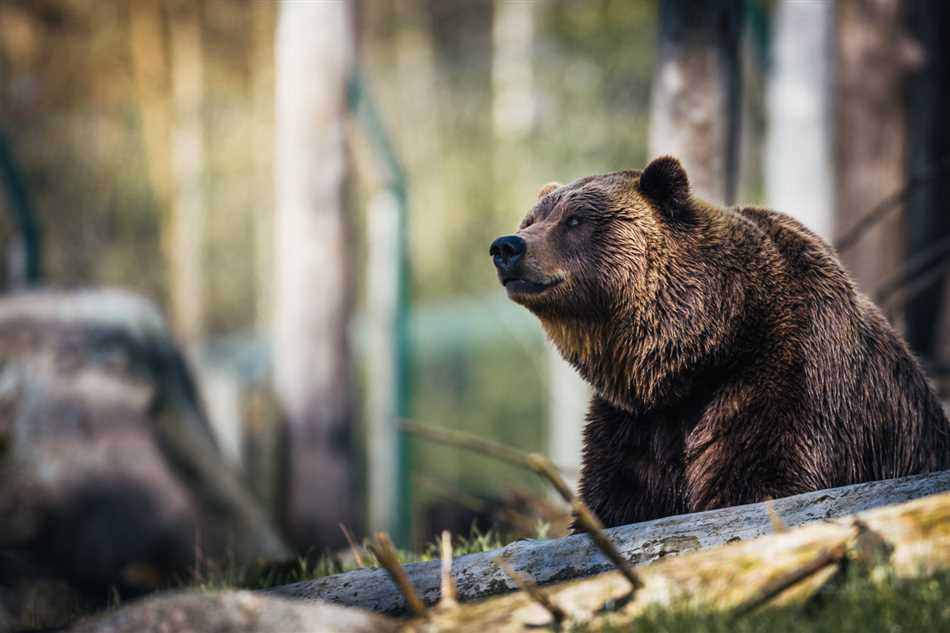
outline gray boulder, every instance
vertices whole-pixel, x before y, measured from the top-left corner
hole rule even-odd
[[[40,292],[0,299],[0,518],[0,630],[5,617],[15,621],[26,608],[22,596],[44,582],[65,583],[81,596],[104,599],[112,590],[130,596],[174,583],[212,564],[240,566],[289,558],[288,550],[256,502],[246,492],[237,472],[219,454],[186,362],[171,339],[157,310],[149,302],[126,292],[111,290],[68,293]]]
[[[398,631],[404,623],[365,611],[314,601],[296,601],[275,596],[244,591],[232,591],[219,593],[179,593],[148,598],[101,617],[81,622],[72,628],[69,633],[189,633],[198,632],[233,633],[385,633]]]

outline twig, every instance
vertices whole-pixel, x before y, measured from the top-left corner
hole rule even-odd
[[[376,534],[376,543],[368,546],[381,565],[389,574],[394,583],[402,594],[410,610],[417,618],[428,618],[428,612],[403,568],[399,562],[392,543],[388,536],[381,532]]]
[[[458,606],[457,591],[455,580],[451,573],[453,557],[453,550],[451,540],[451,533],[447,530],[443,530],[441,534],[441,595],[439,606],[444,609],[450,609]]]
[[[523,591],[533,600],[545,609],[551,616],[556,629],[559,629],[561,625],[568,617],[565,611],[552,601],[549,595],[538,587],[534,581],[516,571],[501,555],[493,559],[494,564],[500,568],[512,581],[519,590]]]
[[[772,497],[765,500],[765,507],[774,533],[782,533],[787,530],[787,526],[775,509]]]
[[[805,580],[828,566],[840,563],[844,558],[847,552],[846,542],[842,542],[830,550],[824,551],[814,559],[787,574],[776,579],[769,583],[755,596],[735,609],[733,618],[741,618],[768,602],[786,590]]]
[[[824,551],[811,561],[769,583],[753,598],[736,608],[733,617],[740,618],[766,603],[784,591],[801,582],[828,566],[841,563],[850,552],[857,549],[865,558],[870,559],[873,551],[887,551],[888,544],[877,534],[871,531],[865,522],[857,518],[851,524],[854,532],[829,550]]]
[[[525,453],[502,444],[463,432],[439,429],[409,421],[403,421],[401,425],[403,430],[438,443],[479,452],[517,466],[529,469],[548,481],[571,507],[581,526],[589,535],[595,544],[628,581],[634,592],[644,585],[630,564],[608,538],[600,521],[580,498],[575,496],[554,464],[545,456],[538,453]]]
[[[352,535],[345,525],[341,522],[339,526],[344,536],[348,543],[355,562],[358,568],[364,568],[366,567],[358,547]]]
[[[525,453],[502,444],[463,432],[437,428],[404,419],[401,423],[401,429],[412,434],[437,443],[474,451],[514,465],[533,469]]]
[[[576,517],[581,525],[604,555],[609,559],[630,584],[633,592],[641,588],[644,584],[631,565],[608,538],[601,522],[581,499],[575,498],[572,505]]]
[[[950,268],[950,259],[948,259],[916,278],[904,288],[904,292],[884,306],[885,311],[892,319],[903,312],[911,301],[913,299],[940,279]]]
[[[946,155],[933,163],[921,173],[909,178],[905,185],[900,189],[886,197],[865,213],[835,242],[834,247],[838,252],[842,253],[852,247],[869,229],[895,210],[908,198],[919,189],[921,185],[933,180],[950,167],[950,155]]]
[[[908,284],[913,282],[928,271],[928,267],[939,262],[939,258],[950,252],[950,234],[918,252],[904,263],[897,272],[879,285],[872,295],[879,304],[884,302],[892,295]]]

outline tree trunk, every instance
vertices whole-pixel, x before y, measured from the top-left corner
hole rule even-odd
[[[181,5],[172,16],[171,34],[174,119],[172,147],[172,160],[173,183],[170,236],[171,242],[171,268],[170,301],[174,327],[179,336],[190,349],[202,338],[204,327],[204,237],[205,233],[204,146],[204,128],[202,118],[204,82],[200,6]]]
[[[502,555],[514,569],[542,584],[605,572],[613,568],[585,534],[540,541],[517,541],[498,550],[461,557],[452,564],[460,600],[474,600],[515,589],[514,584],[492,561]],[[765,504],[759,503],[667,518],[609,529],[607,533],[625,558],[635,565],[644,565],[665,557],[717,546],[737,540],[750,540],[769,533],[773,529]],[[793,527],[950,490],[950,471],[939,473],[849,486],[799,495],[774,501],[773,507],[787,526]],[[276,593],[301,598],[312,598],[389,613],[402,613],[405,608],[405,601],[382,569],[363,569],[276,588]],[[435,604],[440,597],[439,560],[405,565],[404,569],[426,604]]]
[[[901,98],[908,64],[907,40],[902,21],[902,3],[897,0],[856,0],[836,4],[835,38],[838,46],[835,62],[835,82],[834,145],[836,232],[840,235],[883,199],[896,191],[904,184],[907,143],[904,104]],[[902,226],[899,214],[892,214],[868,231],[856,246],[841,253],[841,258],[864,292],[873,293],[885,277],[896,269],[901,258]]]
[[[256,197],[257,207],[254,213],[254,248],[256,280],[255,287],[255,324],[260,334],[265,335],[271,326],[273,289],[273,231],[274,201],[273,181],[274,87],[274,44],[276,9],[271,2],[252,2],[251,7],[251,45],[252,103],[254,118],[255,168],[254,181],[257,188]]]
[[[950,161],[950,122],[946,119],[950,108],[950,54],[945,46],[950,36],[950,6],[946,3],[909,3],[907,7],[909,27],[923,49],[924,60],[922,68],[911,78],[909,87],[908,114],[909,137],[908,170],[911,175],[927,173],[934,165]],[[950,362],[950,294],[946,289],[947,277],[945,273],[936,277],[906,308],[906,336],[913,350],[931,364],[942,366],[945,373]],[[938,175],[923,183],[908,201],[904,224],[907,237],[907,253],[919,253],[950,236],[950,178],[944,169]],[[945,254],[937,259],[935,266],[948,259]]]
[[[353,32],[346,2],[291,3],[280,4],[276,48],[276,205],[274,224],[274,259],[273,352],[275,388],[287,418],[285,469],[284,517],[291,537],[298,547],[343,545],[338,523],[352,525],[356,514],[350,434],[353,414],[350,393],[350,365],[346,331],[351,312],[350,219],[346,197],[348,170],[348,144],[346,90],[354,53]]]
[[[142,136],[149,180],[153,193],[164,214],[170,199],[172,186],[171,163],[170,159],[171,119],[167,94],[169,81],[165,58],[166,54],[163,28],[162,7],[158,0],[131,0],[129,6],[131,59],[141,120]],[[171,252],[165,252],[167,258],[171,261]]]
[[[655,75],[649,141],[651,157],[669,153],[682,161],[689,175],[694,193],[715,203],[733,204],[738,174],[738,146],[741,70],[738,62],[742,12],[741,0],[663,0],[660,5],[660,26],[657,69]]]
[[[765,180],[766,192],[769,206],[792,215],[825,239],[831,239],[833,231],[831,141],[831,79],[833,4],[822,2],[796,2],[792,0],[783,0],[777,8],[774,26],[773,68],[768,80],[767,100],[768,120]]]

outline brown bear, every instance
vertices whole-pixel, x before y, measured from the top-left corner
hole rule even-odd
[[[534,313],[559,351],[593,387],[585,431],[580,495],[607,526],[758,501],[854,483],[950,468],[950,423],[912,353],[874,305],[857,290],[830,246],[795,220],[776,211],[754,208],[719,208],[691,196],[686,172],[676,159],[663,156],[641,171],[623,171],[545,186],[516,234],[497,238],[489,250],[508,296]]]

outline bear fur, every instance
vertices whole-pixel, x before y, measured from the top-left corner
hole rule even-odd
[[[533,312],[558,350],[593,388],[584,437],[580,495],[607,527],[851,484],[950,468],[950,428],[942,406],[907,346],[869,299],[859,293],[831,247],[791,217],[763,208],[718,208],[691,196],[686,172],[677,160],[663,156],[641,171],[625,171],[583,178],[565,186],[546,185],[515,236],[507,236],[507,250],[492,247],[493,259],[510,298]]]

